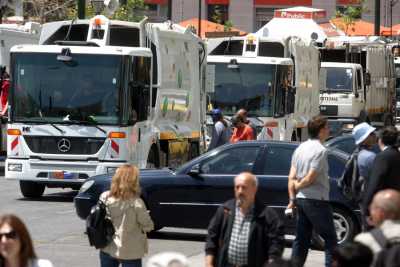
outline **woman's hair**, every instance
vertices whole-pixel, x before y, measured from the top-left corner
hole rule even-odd
[[[25,225],[20,218],[12,214],[5,214],[0,217],[0,227],[6,224],[10,225],[13,231],[15,231],[19,240],[21,245],[21,249],[19,255],[20,266],[24,267],[28,266],[28,262],[29,260],[37,258],[36,254],[34,250],[32,240],[28,231]]]
[[[120,166],[116,171],[112,179],[111,185],[110,196],[120,199],[125,200],[131,198],[140,194],[139,176],[139,172],[138,168],[132,165],[125,164],[127,165]]]

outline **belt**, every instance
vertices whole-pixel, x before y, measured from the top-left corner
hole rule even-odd
[[[228,267],[248,267],[248,265],[243,265],[231,264],[229,263],[225,266]]]

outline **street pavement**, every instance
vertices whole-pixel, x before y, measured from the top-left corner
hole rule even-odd
[[[55,267],[68,267],[72,266],[76,267],[99,266],[98,253],[95,249],[89,246],[86,236],[83,234],[85,222],[77,217],[73,203],[73,198],[77,193],[68,189],[46,189],[44,197],[39,200],[34,200],[24,199],[19,192],[19,186],[17,181],[9,181],[0,176],[0,214],[7,212],[15,213],[23,219],[31,233],[38,256],[52,261]],[[166,228],[150,236],[149,245],[149,254],[144,260],[145,263],[148,257],[160,252],[171,251],[181,252],[189,258],[192,267],[200,267],[204,266],[204,246],[205,230],[200,230],[173,228]],[[310,267],[323,266],[324,259],[324,255],[322,251],[317,251],[311,250],[305,266]],[[290,245],[290,240],[283,256],[289,257],[291,252]]]

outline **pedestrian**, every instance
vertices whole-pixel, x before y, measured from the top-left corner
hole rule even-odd
[[[212,134],[211,141],[209,145],[208,150],[211,150],[215,148],[230,142],[229,141],[231,136],[231,131],[230,126],[226,120],[224,118],[222,113],[219,109],[216,109],[212,110],[212,117],[214,125],[213,128]]]
[[[248,114],[247,110],[242,108],[237,111],[236,115],[242,117],[245,124],[246,124],[252,128],[253,132],[253,140],[257,139],[257,131],[256,127],[248,118]]]
[[[366,182],[368,180],[371,172],[372,165],[377,154],[373,150],[373,148],[376,143],[376,137],[375,133],[376,128],[372,127],[368,123],[364,122],[355,126],[352,132],[356,144],[358,149],[358,156],[357,161],[360,177],[361,175]]]
[[[382,152],[378,153],[372,165],[372,171],[366,185],[365,194],[363,194],[362,207],[364,214],[368,214],[368,208],[375,193],[381,190],[390,188],[400,190],[400,153],[396,146],[397,145],[398,133],[397,129],[393,126],[387,126],[378,135],[378,143],[379,147]]]
[[[0,267],[53,267],[50,261],[42,259],[38,259],[34,249],[31,237],[25,225],[21,219],[15,215],[11,214],[5,214],[0,217]]]
[[[4,116],[6,114],[8,107],[8,97],[10,85],[9,75],[6,70],[6,67],[1,67],[0,69],[1,75],[0,73],[1,83],[0,90],[1,88],[0,98],[0,102],[1,108],[0,115]]]
[[[355,126],[352,132],[355,142],[357,146],[355,153],[357,153],[357,164],[358,172],[359,176],[358,181],[362,182],[362,183],[357,201],[361,211],[363,213],[361,198],[365,190],[365,186],[368,182],[371,172],[372,166],[376,156],[376,154],[373,149],[373,148],[376,143],[376,136],[374,132],[377,129],[364,122]],[[362,214],[362,219],[363,229],[369,229],[365,219],[367,214]]]
[[[232,125],[234,126],[234,130],[230,140],[231,143],[235,143],[241,141],[251,140],[255,140],[252,128],[246,124],[244,122],[242,117],[236,115],[231,118]]]
[[[349,242],[337,247],[333,254],[333,262],[332,267],[370,267],[373,261],[373,256],[372,252],[370,248],[358,242]]]
[[[325,242],[325,266],[330,267],[332,263],[332,254],[337,244],[337,239],[333,221],[332,209],[329,202],[329,183],[328,172],[327,151],[323,143],[329,135],[329,128],[326,117],[316,116],[311,119],[308,123],[308,132],[310,139],[300,144],[293,154],[290,172],[288,181],[289,201],[288,209],[296,208],[297,212],[296,233],[296,237],[293,244],[292,259],[294,266],[303,266],[307,257],[308,251],[310,247],[312,234],[313,230],[323,238]]]
[[[207,267],[225,267],[242,266],[261,267],[270,262],[281,257],[284,249],[284,228],[283,223],[275,211],[271,208],[267,207],[256,198],[258,183],[257,177],[247,171],[236,176],[234,180],[234,192],[235,198],[227,201],[218,208],[209,225],[205,248]]]
[[[382,233],[386,240],[391,241],[398,241],[400,238],[400,192],[396,190],[392,189],[385,189],[376,193],[371,203],[369,208],[370,216],[368,221],[373,227],[378,228],[382,231]],[[369,247],[376,256],[383,249],[376,238],[372,233],[375,229],[370,231],[358,234],[354,240],[363,244]]]
[[[130,165],[123,165],[116,170],[111,182],[111,189],[101,194],[100,199],[106,204],[108,216],[109,216],[115,229],[115,233],[110,244],[100,250],[100,259],[101,267],[117,267],[121,264],[124,267],[142,267],[142,257],[146,254],[148,249],[147,232],[153,231],[154,226],[144,202],[140,197],[139,175],[139,171],[137,167]]]

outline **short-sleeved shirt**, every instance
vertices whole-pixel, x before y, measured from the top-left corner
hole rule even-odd
[[[246,125],[243,126],[245,127],[239,128],[235,128],[231,138],[230,141],[231,143],[235,143],[241,141],[250,140],[254,140],[254,135],[253,130],[250,126]]]
[[[225,126],[223,122],[219,121],[217,122],[216,122],[213,128],[212,136],[210,144],[208,149],[210,150],[225,144],[230,142],[231,132],[229,125],[227,126]]]
[[[361,150],[358,155],[358,161],[359,174],[367,180],[368,180],[371,172],[372,165],[376,156],[376,155],[374,152],[364,148],[364,149]]]
[[[327,150],[321,143],[318,139],[309,139],[309,140],[301,144],[295,151],[292,157],[292,164],[296,169],[296,178],[300,180],[307,175],[310,170],[313,169],[317,172],[317,176],[314,183],[304,188],[300,189],[295,198],[301,198],[323,200],[329,200],[329,192],[330,188],[329,184],[328,171]]]

